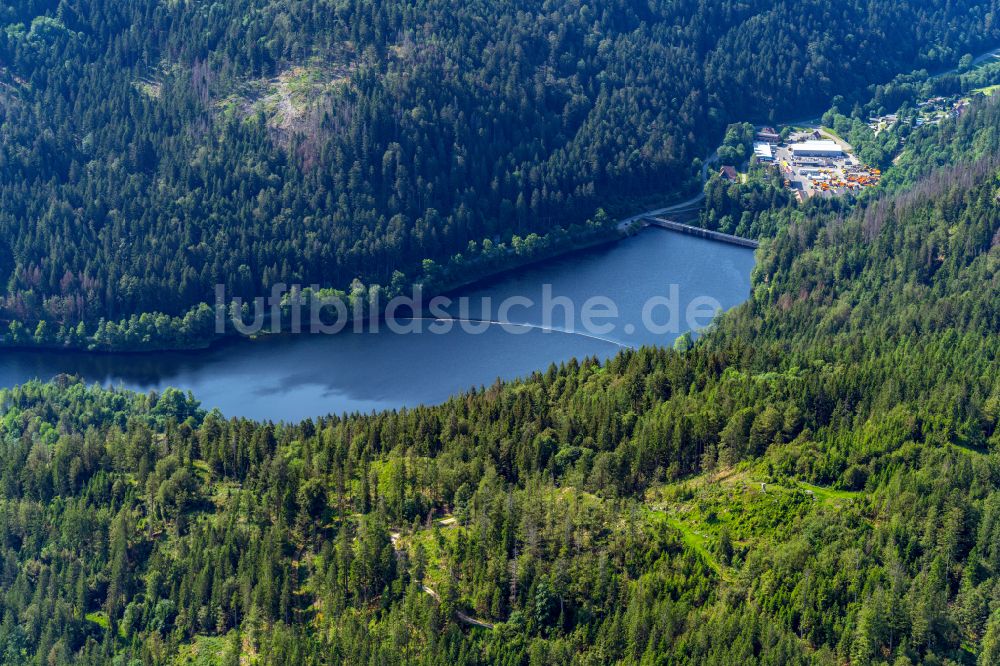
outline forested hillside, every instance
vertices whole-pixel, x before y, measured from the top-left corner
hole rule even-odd
[[[422,260],[467,264],[507,254],[496,245],[584,222],[603,204],[636,196],[670,193],[692,184],[692,163],[710,151],[729,120],[805,114],[825,109],[836,94],[850,96],[912,67],[941,68],[1000,42],[996,0],[875,0],[775,2],[605,1],[419,3],[312,0],[301,1],[17,0],[0,6],[0,283],[5,284],[0,317],[17,323],[5,342],[123,347],[189,345],[211,335],[211,315],[197,304],[213,301],[213,287],[221,282],[232,296],[261,296],[277,281],[348,289],[353,279],[389,285],[429,279]]]
[[[752,297],[688,352],[648,349],[625,352],[603,366],[587,360],[456,398],[441,406],[366,416],[329,417],[293,425],[262,424],[206,413],[178,391],[146,396],[87,388],[69,379],[0,392],[0,660],[4,663],[267,663],[474,663],[966,664],[991,665],[1000,662],[1000,492],[1000,163],[994,151],[958,168],[939,170],[899,195],[865,203],[853,212],[792,213],[760,250]],[[950,141],[977,141],[985,135],[968,128]]]

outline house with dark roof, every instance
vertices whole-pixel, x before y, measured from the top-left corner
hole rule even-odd
[[[781,139],[780,134],[777,133],[773,127],[764,127],[756,133],[756,140],[761,142],[772,143],[779,143]]]

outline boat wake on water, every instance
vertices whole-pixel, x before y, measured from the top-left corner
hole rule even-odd
[[[437,323],[480,324],[507,327],[514,327],[540,331],[548,333],[559,333],[577,336],[615,345],[622,349],[635,348],[632,346],[613,339],[581,331],[521,322],[469,318],[435,317],[407,317],[405,321],[419,321]]]

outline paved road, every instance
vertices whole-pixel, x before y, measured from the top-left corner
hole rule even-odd
[[[985,61],[989,60],[1000,59],[1000,48],[995,48],[987,52],[979,55],[974,58],[970,66],[970,67],[974,67]],[[939,78],[939,77],[951,74],[958,73],[958,68],[954,67],[931,75],[931,78]]]
[[[718,161],[718,156],[717,152],[713,152],[705,161],[701,170],[700,188],[697,194],[681,202],[666,207],[643,212],[620,221],[617,227],[619,231],[623,233],[627,231],[629,227],[637,221],[645,217],[654,216],[659,216],[694,208],[698,206],[705,197],[704,186],[708,179],[709,168]]]
[[[987,60],[993,60],[1000,59],[1000,47],[987,53],[981,55],[975,58],[972,62],[970,66],[974,67],[975,66]]]

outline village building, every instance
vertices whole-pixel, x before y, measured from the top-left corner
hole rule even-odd
[[[782,140],[780,134],[776,132],[774,128],[770,127],[764,127],[756,133],[756,139],[761,142],[770,143],[778,143]]]
[[[809,140],[803,142],[789,145],[789,149],[795,158],[806,156],[817,157],[842,157],[844,152],[840,145],[831,140]]]
[[[773,151],[771,146],[769,143],[761,142],[755,142],[753,146],[755,156],[759,162],[765,162],[769,163],[774,161]]]

